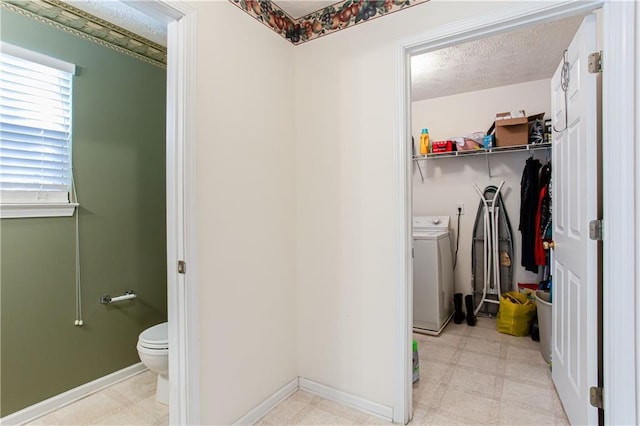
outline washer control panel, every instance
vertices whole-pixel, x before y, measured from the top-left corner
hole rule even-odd
[[[450,217],[448,216],[413,216],[413,231],[448,231],[449,227]]]

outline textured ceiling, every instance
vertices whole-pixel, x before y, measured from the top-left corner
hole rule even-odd
[[[299,18],[322,9],[337,2],[335,1],[301,0],[288,1],[286,0],[278,0],[273,2],[277,4],[277,5],[293,18]]]
[[[155,19],[129,5],[122,1],[112,0],[63,0],[67,3],[75,7],[134,33],[139,35],[163,46],[167,47],[167,28],[166,24]]]
[[[525,29],[506,33],[422,54],[411,58],[411,100],[416,101],[537,80],[551,78],[561,59],[565,48],[567,48],[582,20],[582,16],[538,25]]]

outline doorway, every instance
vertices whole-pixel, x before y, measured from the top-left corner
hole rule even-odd
[[[398,360],[397,394],[407,396],[404,400],[400,397],[394,411],[394,421],[407,422],[412,410],[410,396],[411,381],[410,352],[412,312],[411,303],[412,286],[410,262],[411,244],[411,183],[410,140],[411,130],[409,116],[408,57],[419,53],[468,41],[537,23],[592,11],[602,5],[597,2],[587,4],[576,4],[550,7],[518,6],[499,15],[489,16],[450,25],[400,43],[397,50],[399,95],[397,101],[398,140],[407,141],[396,145],[396,154],[398,173],[398,192],[402,201],[398,215],[399,247],[403,248],[398,255],[398,283],[402,283],[402,289],[398,289],[398,298],[405,297],[400,305],[397,324]],[[633,19],[622,19],[625,15],[633,12],[606,2],[604,9],[605,37],[604,48],[611,53],[610,60],[618,56],[624,48],[612,41],[633,35]],[[606,214],[612,200],[635,196],[626,188],[613,188],[611,176],[622,172],[631,177],[632,165],[622,171],[607,172],[608,167],[614,168],[612,159],[605,148],[603,157],[605,194],[604,207]],[[616,376],[618,367],[607,360],[608,345],[624,345],[620,333],[616,333],[612,323],[607,323],[607,312],[612,306],[604,305],[605,321],[604,357],[605,387],[607,383],[607,371]],[[618,403],[616,409],[605,411],[605,419],[635,418],[635,403],[624,407]],[[633,126],[633,119],[626,125],[611,115],[605,114],[604,132],[606,136],[617,132],[612,121],[630,131]],[[615,258],[616,248],[605,243],[605,268],[618,263]],[[633,96],[625,96],[621,90],[614,95],[612,91],[605,92],[604,108],[614,105],[610,97],[621,95],[630,106]],[[614,18],[624,20],[628,25],[613,26]],[[632,280],[631,270],[619,271]],[[632,236],[623,236],[621,231],[617,236],[632,242]],[[632,215],[623,219],[628,225],[634,221]],[[621,224],[610,223],[612,233]],[[627,361],[626,366],[635,370],[634,362]],[[621,391],[624,386],[618,385],[612,392]],[[625,82],[633,86],[632,78],[628,78]],[[628,390],[636,394],[631,385]],[[613,331],[607,338],[607,330]],[[609,277],[605,274],[605,284]],[[615,89],[618,83],[610,86]],[[622,297],[615,298],[620,302]],[[632,313],[635,307],[631,304]],[[605,88],[607,78],[605,73]]]
[[[199,383],[198,378],[199,356],[197,342],[198,331],[197,312],[197,297],[198,293],[195,256],[196,239],[195,196],[195,92],[195,27],[196,23],[195,10],[181,1],[167,0],[155,0],[151,2],[133,1],[128,3],[133,7],[155,19],[167,24],[167,121],[166,135],[167,247],[167,281],[169,356],[169,424],[199,424]]]
[[[521,208],[521,182],[524,167],[536,173],[528,185],[536,195],[529,198],[538,205],[539,192],[546,184],[538,181],[537,176],[551,176],[551,135],[529,146],[526,116],[552,118],[551,78],[585,16],[579,15],[506,32],[411,57],[412,100],[412,134],[417,141],[421,128],[429,128],[432,148],[430,155],[413,157],[412,198],[414,225],[420,216],[442,217],[441,222],[450,221],[452,265],[445,264],[443,255],[439,273],[432,276],[414,275],[414,334],[426,372],[414,386],[414,413],[447,417],[456,421],[508,424],[519,418],[527,418],[541,424],[567,421],[552,382],[550,369],[541,356],[541,344],[531,340],[528,330],[504,331],[518,336],[498,333],[496,317],[498,295],[508,291],[519,291],[518,285],[523,282],[532,287],[549,278],[549,257],[540,252],[542,259],[534,259],[534,237],[527,229],[535,229],[535,216]],[[416,327],[431,299],[440,300],[446,313],[454,313],[453,293],[460,293],[467,302],[456,309],[466,314],[472,327],[450,323],[437,338],[423,336]],[[499,138],[494,148],[478,149],[498,113],[510,112],[514,115],[523,110],[523,133],[505,135],[499,125]],[[488,243],[482,229],[492,229],[483,220],[485,209],[478,194],[492,198],[491,188],[499,188],[499,217],[500,239]],[[456,410],[456,400],[467,397],[473,405],[481,401],[471,419],[468,412]],[[427,267],[428,261],[414,248],[414,271]],[[414,247],[424,240],[414,229]],[[455,280],[446,280],[446,270],[454,270]],[[555,212],[562,212],[555,201],[551,204]],[[487,293],[482,303],[485,280]],[[427,406],[433,413],[422,413]],[[537,394],[534,400],[524,395]],[[549,331],[542,339],[551,339]]]

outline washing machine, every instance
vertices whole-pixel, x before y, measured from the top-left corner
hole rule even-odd
[[[415,332],[426,334],[439,335],[453,315],[453,302],[454,284],[451,241],[449,227],[450,218],[446,216],[413,216],[413,326]]]

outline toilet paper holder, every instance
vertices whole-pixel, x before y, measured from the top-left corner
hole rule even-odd
[[[99,300],[101,304],[108,304],[121,301],[126,300],[137,298],[137,294],[132,290],[128,290],[124,295],[112,297],[109,295],[102,295]]]

